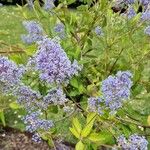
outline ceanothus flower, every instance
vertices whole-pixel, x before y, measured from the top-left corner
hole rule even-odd
[[[130,91],[132,84],[131,77],[132,79],[132,74],[128,71],[122,71],[124,72],[119,71],[116,75],[117,76],[110,76],[102,82],[102,87],[101,89],[105,103],[106,106],[110,108],[111,111],[114,111],[121,107],[122,107],[122,105],[123,101],[127,100],[130,96]]]
[[[148,142],[145,138],[144,136],[139,136],[136,134],[132,134],[134,135],[129,136],[128,140],[123,136],[125,135],[120,135],[122,136],[118,137],[117,141],[119,146],[124,150],[148,150]]]
[[[48,120],[42,119],[40,118],[41,112],[42,111],[37,111],[35,112],[29,112],[29,114],[24,117],[23,116],[23,120],[26,126],[26,131],[30,132],[31,133],[35,133],[32,138],[33,138],[32,140],[36,142],[38,141],[42,141],[41,140],[40,136],[36,136],[39,135],[38,132],[38,130],[42,130],[47,131],[54,126],[53,122],[52,120]]]
[[[0,90],[3,94],[3,91],[6,95],[6,93],[10,93],[13,92],[14,89],[20,84],[22,76],[25,70],[23,66],[16,66],[18,65],[14,63],[14,62],[10,60],[6,57],[0,56]]]
[[[22,84],[19,86],[18,87],[15,92],[15,95],[17,99],[17,101],[19,104],[24,106],[25,108],[30,110],[31,108],[31,110],[35,108],[36,107],[38,107],[38,105],[40,102],[42,96],[41,95],[39,92],[32,90],[30,86],[27,86],[23,84]]]
[[[50,104],[58,105],[62,105],[66,104],[64,103],[68,101],[65,94],[63,92],[62,88],[58,87],[59,88],[54,88],[49,91],[47,95],[43,98],[43,102],[46,103],[44,104],[48,106]]]
[[[100,36],[104,36],[102,35],[104,34],[101,27],[99,26],[98,25],[95,29],[95,31],[96,35]]]
[[[35,21],[24,21],[23,24],[28,33],[27,35],[22,35],[21,37],[24,42],[28,44],[32,44],[34,42],[41,41],[44,37],[44,33],[43,28],[39,25],[41,24],[39,24]]]
[[[150,2],[150,0],[140,0],[140,2],[142,5],[147,6]]]
[[[42,140],[39,134],[37,133],[35,133],[32,137],[32,141],[36,142],[37,143],[41,143]]]
[[[129,19],[133,18],[136,14],[135,9],[134,11],[133,7],[129,7],[128,12],[127,10],[127,15],[128,19]]]
[[[149,26],[145,28],[144,33],[150,36],[150,26]]]
[[[135,2],[135,0],[125,0],[123,1],[127,4],[134,4]]]
[[[58,35],[61,39],[65,38],[65,27],[63,23],[57,23],[54,28],[54,30]]]
[[[146,10],[148,11],[143,12],[141,18],[142,21],[150,21],[150,10]]]
[[[104,114],[103,113],[103,106],[102,108],[101,104],[103,101],[101,98],[97,97],[90,97],[88,100],[88,110],[91,112],[96,112],[100,115]]]
[[[39,71],[40,76],[39,74],[41,80],[51,84],[54,83],[59,84],[68,82],[68,81],[72,76],[77,74],[81,69],[75,60],[73,64],[72,64],[67,55],[61,46],[59,42],[56,41],[49,38],[45,38],[41,41],[37,43],[39,44],[38,50],[34,56],[32,63],[34,62],[35,66],[35,70]]]
[[[54,31],[58,33],[63,32],[64,32],[65,27],[63,23],[57,23],[54,28]]]
[[[54,2],[54,0],[45,0],[44,7],[44,9],[48,11],[49,10],[53,9],[55,7]]]

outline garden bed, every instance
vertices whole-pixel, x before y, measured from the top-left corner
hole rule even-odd
[[[46,141],[42,141],[41,143],[36,143],[31,140],[32,139],[32,135],[30,133],[26,132],[22,132],[16,129],[9,127],[0,127],[0,150],[53,150],[54,148],[50,148]],[[54,142],[55,148],[56,150],[71,150],[75,149],[73,148],[74,146],[73,145],[66,142],[63,142],[59,140],[55,140]]]

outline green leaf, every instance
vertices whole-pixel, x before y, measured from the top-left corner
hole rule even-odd
[[[90,113],[87,117],[87,122],[85,128],[82,130],[81,135],[83,137],[87,137],[91,132],[94,122],[96,118],[96,113]]]
[[[80,123],[78,119],[77,118],[73,118],[72,124],[74,129],[75,128],[80,135],[82,128]]]
[[[20,107],[20,106],[17,102],[13,102],[9,104],[9,107],[12,109],[19,109]]]
[[[85,150],[85,145],[81,142],[83,141],[79,141],[76,145],[75,150]]]
[[[2,110],[0,110],[0,119],[2,122],[3,126],[6,126],[5,118],[4,113],[4,111]]]
[[[105,137],[102,135],[98,133],[91,133],[88,137],[89,140],[93,142],[102,142],[102,144],[104,140],[105,142]]]
[[[95,122],[96,117],[96,113],[92,112],[88,114],[87,117],[87,125],[90,121],[94,120]]]
[[[78,88],[79,84],[78,86],[78,82],[77,78],[72,78],[70,81],[70,83],[73,87]]]
[[[79,139],[80,139],[80,135],[76,130],[76,129],[70,127],[69,129],[74,136]]]

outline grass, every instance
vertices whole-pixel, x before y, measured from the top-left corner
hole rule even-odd
[[[23,18],[20,13],[17,7],[15,6],[6,6],[8,7],[2,6],[4,7],[0,7],[0,21],[1,19],[0,24],[0,41],[2,41],[9,45],[18,45],[21,41],[20,36],[23,32],[24,30],[22,24]]]

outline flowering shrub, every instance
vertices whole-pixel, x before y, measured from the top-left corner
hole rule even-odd
[[[32,139],[38,143],[46,139],[51,146],[50,141],[55,138],[60,138],[61,132],[57,130],[57,126],[61,121],[61,129],[63,125],[62,121],[69,123],[66,131],[72,138],[76,143],[75,150],[90,150],[105,147],[113,149],[124,149],[129,150],[133,149],[148,150],[150,122],[148,118],[150,114],[148,101],[150,88],[149,79],[146,74],[149,73],[146,67],[149,65],[149,32],[149,2],[141,1],[121,1],[127,7],[127,11],[123,14],[113,12],[111,8],[114,4],[109,1],[97,1],[83,0],[85,4],[78,7],[76,11],[67,9],[67,5],[75,1],[63,1],[56,8],[52,0],[46,0],[42,8],[38,2],[29,1],[27,6],[19,7],[21,11],[26,19],[23,23],[27,33],[20,36],[25,44],[26,52],[21,58],[26,57],[25,61],[22,61],[23,65],[18,65],[6,57],[0,56],[0,89],[4,95],[11,95],[16,100],[18,107],[25,111],[22,120],[26,126],[26,130],[34,135]],[[140,5],[144,8],[142,13],[136,13]],[[30,6],[31,15],[26,7]],[[14,56],[10,57],[17,62]]]

